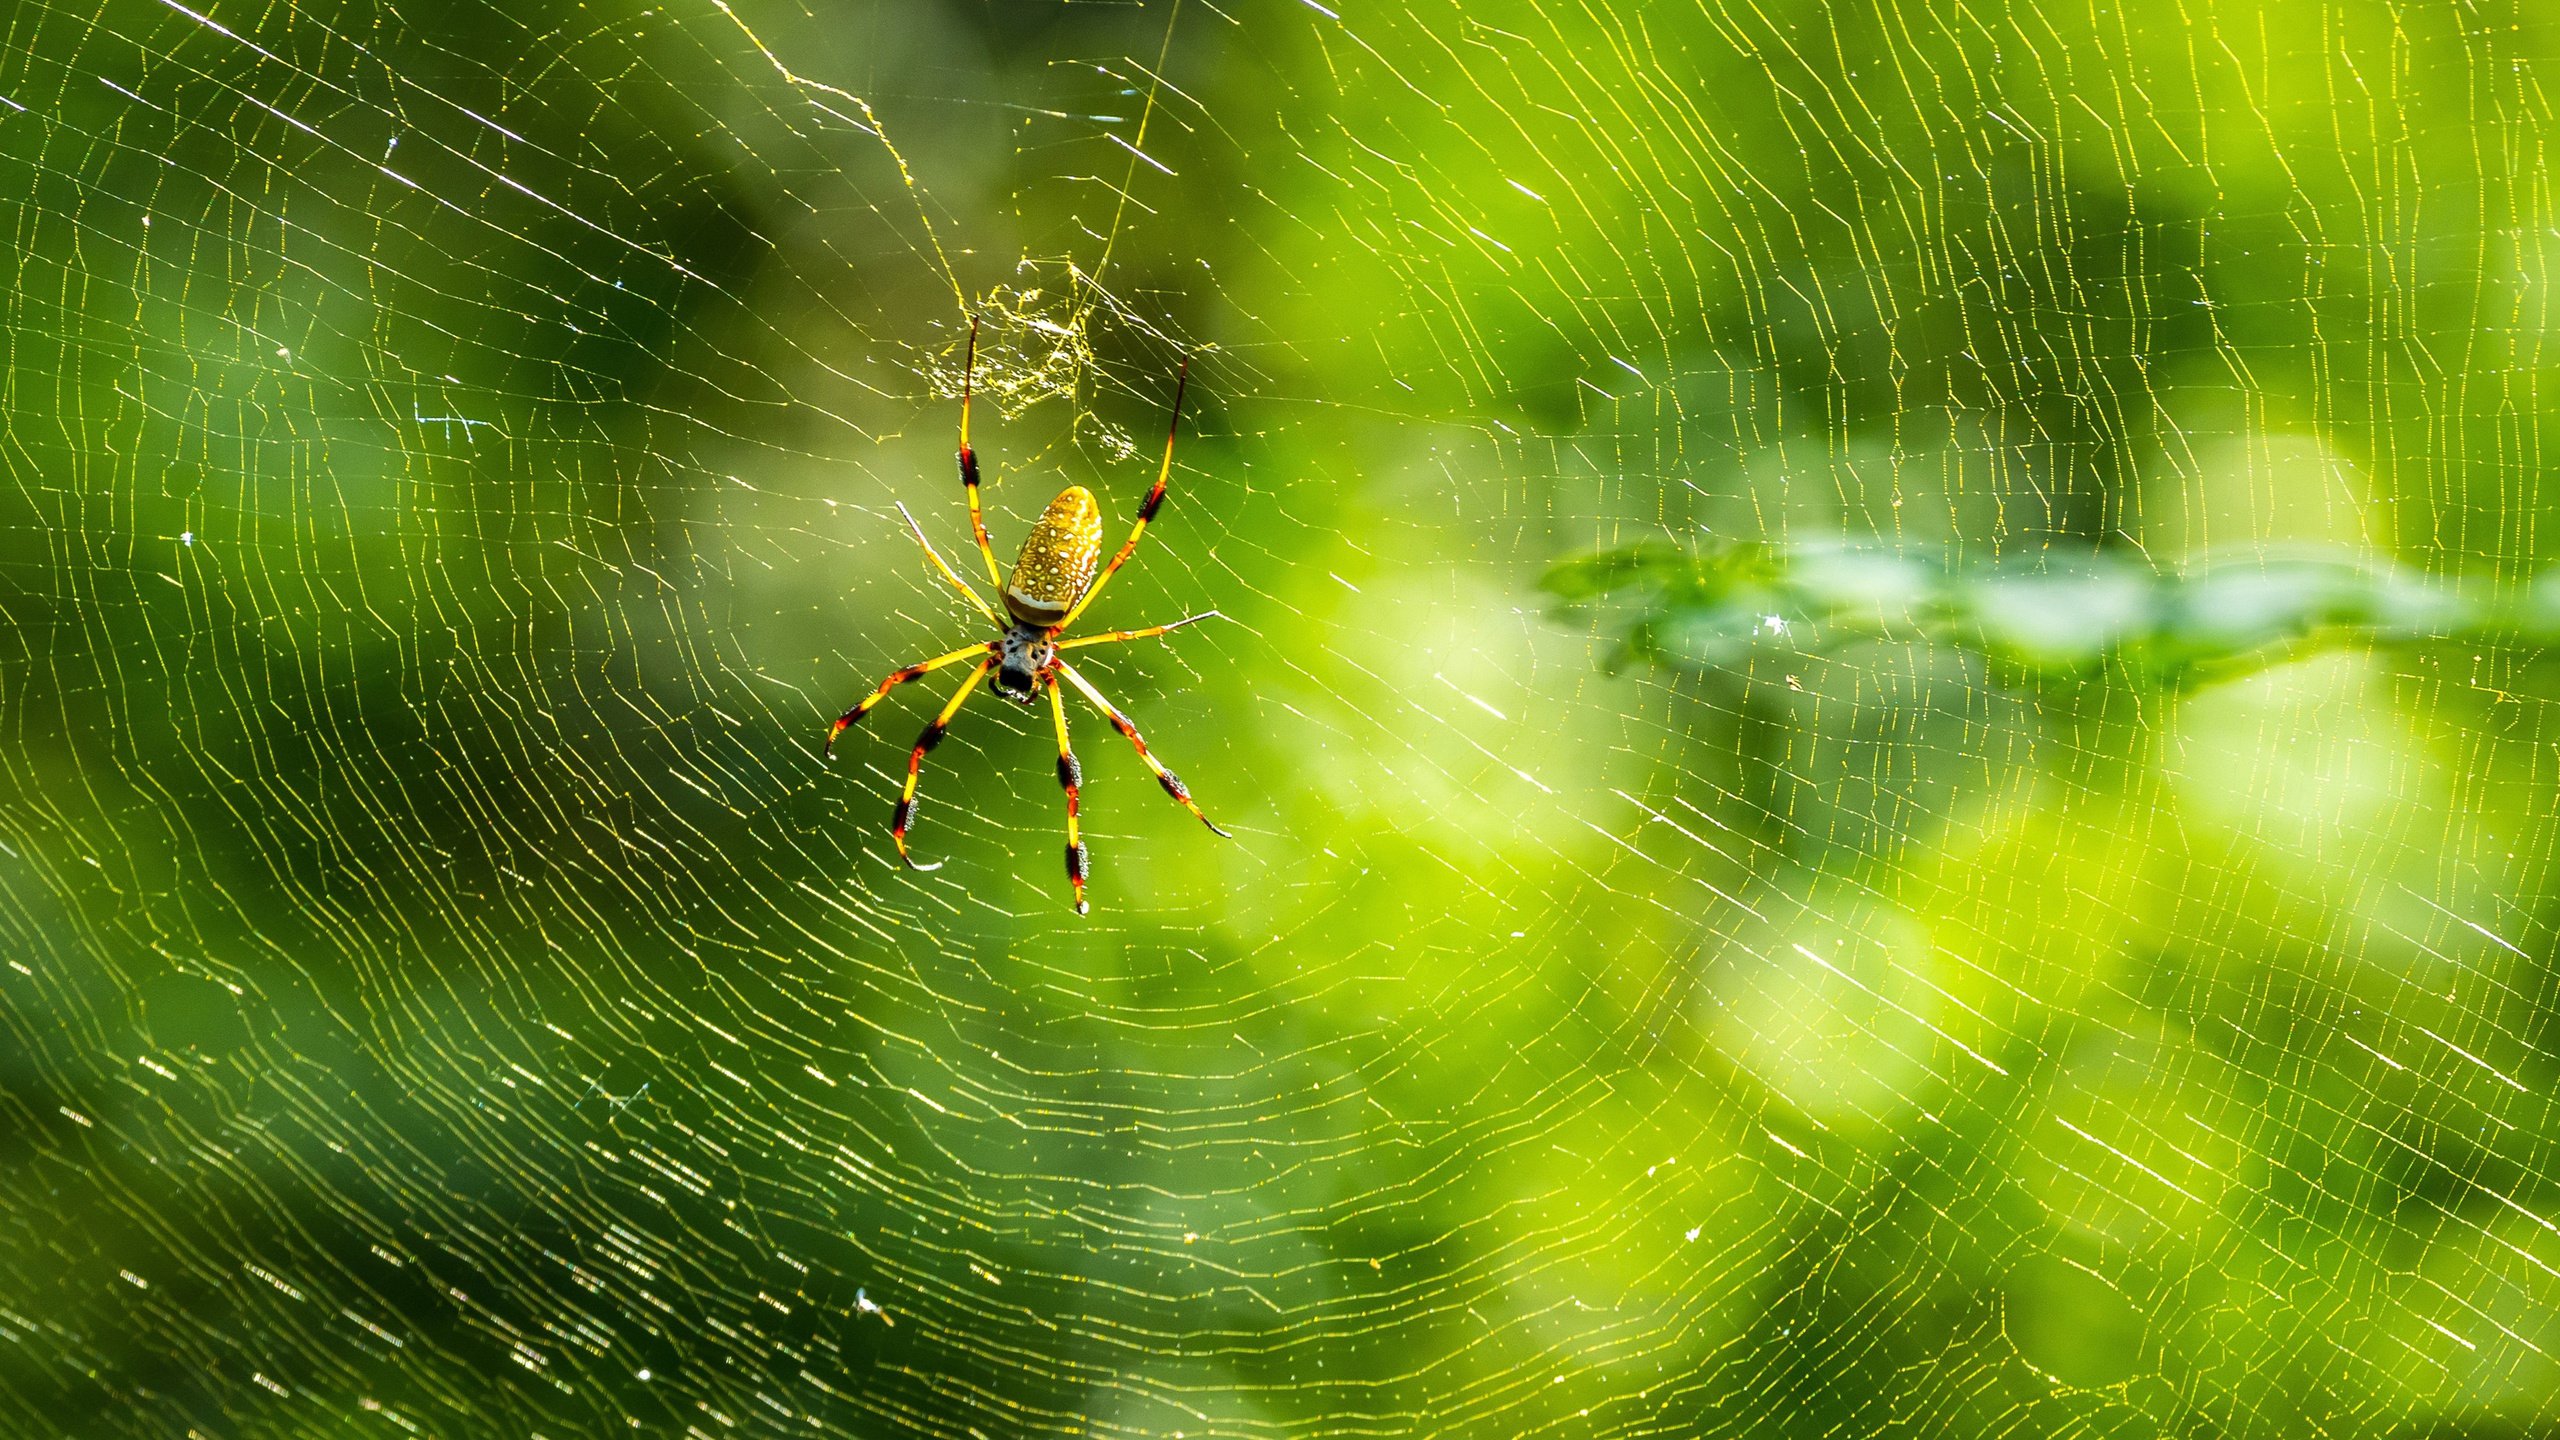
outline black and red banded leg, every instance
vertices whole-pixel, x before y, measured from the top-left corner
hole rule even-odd
[[[857,723],[897,686],[972,656],[983,656],[996,648],[991,644],[981,643],[893,671],[880,682],[873,692],[838,718],[829,729],[823,753],[831,758],[833,745],[842,732]]]
[[[975,541],[982,554],[991,580],[1000,593],[1005,583],[983,519],[979,465],[970,441],[970,416],[974,377],[974,354],[979,326],[979,319],[972,315],[964,368],[964,380],[957,461],[966,497]]]
[[[921,766],[925,757],[942,741],[954,717],[995,663],[991,657],[983,659],[938,715],[925,727],[911,751],[903,789],[893,812],[892,835],[901,860],[912,870],[930,871],[940,868],[940,862],[925,864],[914,861],[905,838],[915,815]]]
[[[1062,630],[1073,623],[1092,602],[1112,576],[1130,558],[1150,523],[1154,520],[1164,501],[1168,487],[1183,398],[1187,385],[1188,361],[1186,357],[1179,373],[1163,456],[1158,476],[1140,505],[1132,531],[1110,561],[1086,589],[1073,608],[1055,629]]]
[[[1058,745],[1057,777],[1065,797],[1066,811],[1065,866],[1074,894],[1073,907],[1079,915],[1090,912],[1085,892],[1089,861],[1087,849],[1080,837],[1080,790],[1082,779],[1080,764],[1073,753],[1063,704],[1054,672],[1047,677],[1046,688],[1055,725]]]
[[[1106,699],[1094,686],[1071,667],[1061,662],[1056,667],[1109,721],[1132,745],[1139,757],[1155,775],[1161,788],[1210,830],[1223,837],[1232,838],[1231,834],[1211,820],[1193,798],[1184,782],[1154,757],[1149,747],[1132,722]]]

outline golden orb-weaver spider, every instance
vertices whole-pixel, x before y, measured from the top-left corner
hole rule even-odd
[[[1009,582],[1001,573],[983,520],[977,460],[969,442],[969,420],[978,322],[973,316],[964,368],[958,463],[975,539],[1006,612],[1002,617],[940,556],[902,503],[898,508],[934,568],[989,621],[1004,627],[999,637],[893,671],[830,727],[824,751],[830,758],[835,740],[900,684],[964,660],[978,660],[972,672],[911,748],[903,790],[893,812],[891,832],[902,862],[920,872],[940,868],[914,860],[905,839],[914,817],[921,765],[972,693],[993,672],[991,691],[1028,709],[1045,692],[1058,741],[1057,776],[1067,803],[1065,863],[1078,915],[1089,911],[1085,895],[1089,852],[1080,837],[1079,802],[1082,772],[1071,746],[1058,680],[1062,675],[1129,741],[1165,791],[1214,833],[1229,836],[1202,811],[1181,779],[1156,759],[1132,722],[1059,655],[1062,650],[1159,636],[1208,618],[1224,618],[1213,610],[1156,626],[1059,639],[1131,555],[1165,499],[1188,366],[1187,358],[1178,375],[1163,461],[1153,485],[1140,505],[1129,538],[1097,576],[1101,521],[1095,498],[1081,485],[1071,485],[1050,502],[1025,542]]]

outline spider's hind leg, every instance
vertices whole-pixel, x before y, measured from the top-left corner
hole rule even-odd
[[[1165,500],[1190,361],[1186,357],[1179,371],[1160,472],[1137,510],[1134,525],[1127,539],[1109,562],[1085,589],[1072,608],[1056,627],[1061,630],[1073,624],[1090,605],[1113,575],[1128,561]]]
[[[957,458],[975,540],[987,567],[991,581],[1000,593],[1004,587],[1004,580],[983,519],[978,460],[970,442],[970,414],[974,383],[974,355],[980,320],[972,315],[967,345]]]

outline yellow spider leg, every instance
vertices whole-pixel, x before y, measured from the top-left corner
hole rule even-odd
[[[1134,527],[1124,544],[1078,600],[1074,607],[1052,632],[1061,631],[1070,626],[1091,603],[1111,577],[1130,557],[1164,500],[1168,484],[1183,395],[1187,385],[1188,361],[1186,357],[1179,374],[1165,449],[1158,477],[1138,509]]]
[[[905,837],[914,816],[921,765],[925,757],[942,739],[952,719],[996,662],[990,657],[982,661],[933,721],[927,725],[911,751],[904,787],[893,813],[892,835],[902,861],[912,870],[931,871],[940,868],[941,862],[920,865],[909,853]]]
[[[1149,748],[1133,724],[1076,670],[1061,661],[1055,667],[1090,701],[1103,712],[1113,726],[1132,744],[1140,758],[1154,773],[1161,787],[1213,832],[1232,839],[1229,833],[1208,818],[1192,797],[1186,785],[1151,754]]]
[[[1066,801],[1066,837],[1065,860],[1067,873],[1074,889],[1074,909],[1079,915],[1090,912],[1085,891],[1089,855],[1081,841],[1079,820],[1081,769],[1071,747],[1065,711],[1054,672],[1048,678],[1046,688],[1054,719],[1058,743],[1057,773]]]
[[[918,523],[902,502],[898,502],[897,507],[913,535],[937,571],[973,605],[982,616],[1000,626],[1006,623],[973,588],[960,577],[931,544]]]
[[[824,752],[831,757],[833,743],[844,730],[857,723],[896,686],[972,656],[983,655],[997,648],[991,643],[981,643],[894,671],[881,681],[873,692],[837,719],[829,730]]]
[[[1214,610],[1189,616],[1171,623],[1131,630],[1105,632],[1057,643],[1054,648],[1060,651],[1087,646],[1153,638],[1210,618],[1226,618],[1219,612]]]
[[[1005,584],[983,520],[978,462],[969,441],[969,426],[974,374],[974,354],[980,320],[973,314],[967,345],[957,458],[976,543],[982,554],[992,583],[1000,593]]]

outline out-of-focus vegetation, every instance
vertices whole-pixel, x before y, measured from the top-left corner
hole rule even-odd
[[[0,27],[0,478],[0,1434],[51,1437],[1349,1436],[2546,1437],[2560,1421],[2560,995],[2551,598],[2560,511],[2541,425],[2560,422],[2560,206],[2547,177],[2560,20],[2529,3],[1243,3],[114,0],[17,7]],[[1000,548],[1070,481],[1122,516],[1144,491],[1177,357],[1196,356],[1172,500],[1091,620],[1129,626],[1217,607],[1232,620],[1093,656],[1092,672],[1238,840],[1205,836],[1093,716],[1077,717],[1096,913],[1067,912],[1049,717],[980,703],[932,756],[915,840],[943,871],[897,870],[884,828],[930,694],[902,694],[821,763],[824,725],[886,671],[977,633],[914,555],[898,502],[974,575],[951,453],[965,315],[986,313],[976,431]]]
[[[1557,562],[1540,581],[1573,623],[1590,616],[1622,636],[1608,664],[1731,666],[1758,646],[1782,656],[1828,654],[1860,641],[1935,641],[1975,649],[2021,679],[2069,680],[2104,674],[2164,690],[2231,679],[2328,649],[2448,641],[2542,645],[2560,638],[2560,574],[2514,590],[2434,584],[2387,562],[2362,562],[2348,554],[2276,553],[2164,575],[2108,551],[2075,562],[2048,557],[2038,568],[1951,573],[1943,564],[1833,540],[1782,545],[1738,542],[1692,552],[1663,542],[1596,552]]]

